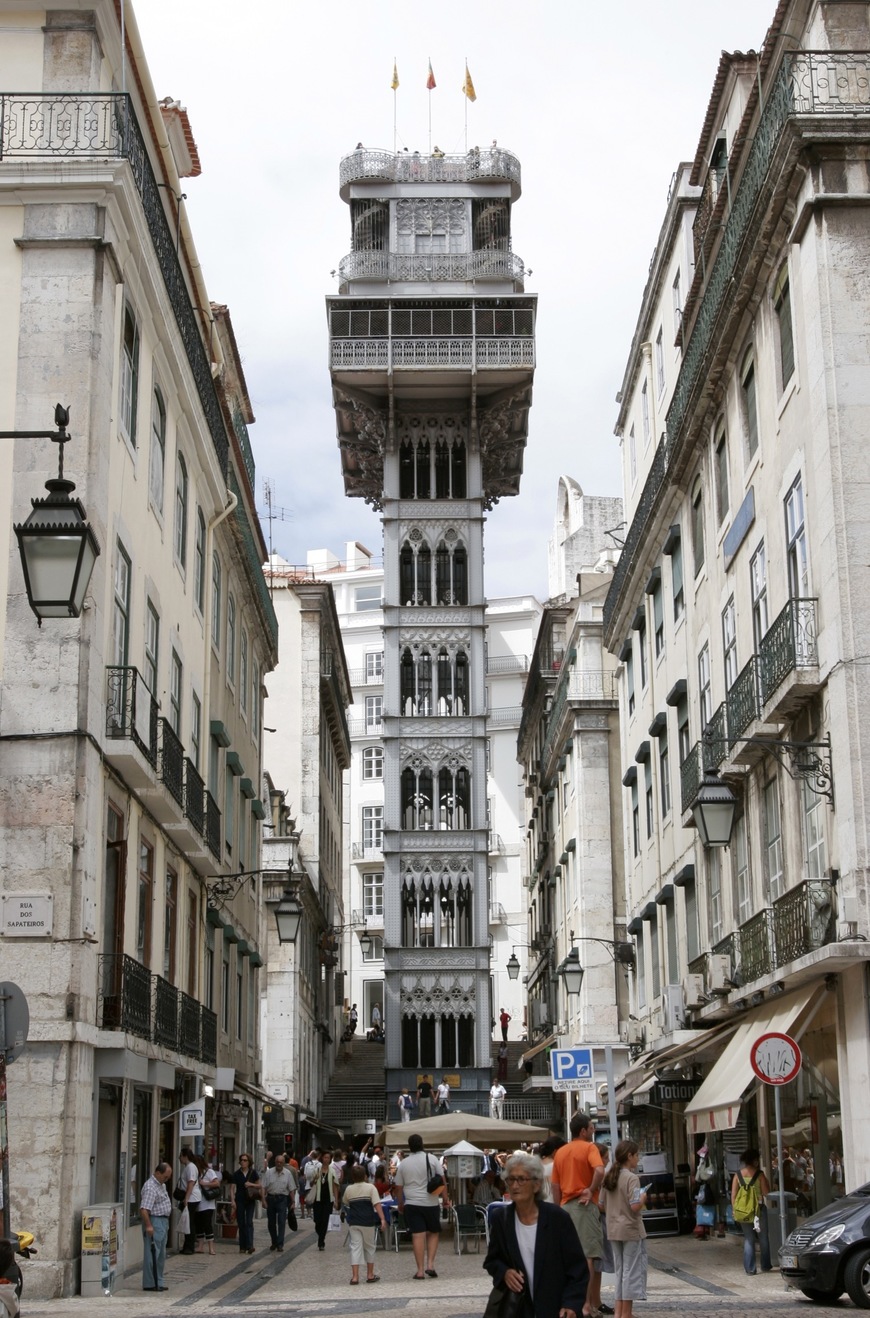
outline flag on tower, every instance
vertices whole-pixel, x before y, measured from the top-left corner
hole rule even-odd
[[[428,65],[428,75],[426,85],[427,89],[431,91],[436,88],[436,82],[432,68],[431,61],[430,58]]]
[[[397,69],[397,65],[394,58],[393,78],[392,76],[391,88],[394,92],[398,89],[400,84]]]
[[[471,76],[466,62],[465,71],[465,79],[463,85],[462,90],[466,97],[472,102],[476,101],[476,94]]]

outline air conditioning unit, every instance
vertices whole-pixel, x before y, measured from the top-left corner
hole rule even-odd
[[[678,984],[669,984],[664,987],[662,998],[662,1006],[665,1032],[670,1033],[683,1028],[685,1008],[682,985]]]
[[[684,977],[682,984],[685,1005],[686,1009],[701,1007],[705,1001],[704,978],[702,974],[689,974]]]
[[[728,993],[731,987],[731,959],[727,954],[710,954],[708,961],[708,989],[710,993],[724,995]]]
[[[630,1020],[623,1023],[620,1031],[622,1040],[630,1047],[636,1047],[643,1046],[645,1034],[644,1027],[641,1023],[637,1021]]]

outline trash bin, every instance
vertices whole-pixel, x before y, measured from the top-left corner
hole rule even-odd
[[[780,1201],[780,1191],[768,1192],[765,1197],[771,1257],[774,1267],[778,1266],[778,1253],[784,1241],[781,1236]],[[784,1191],[786,1223],[786,1237],[796,1228],[797,1222],[796,1202],[798,1197],[795,1193]]]
[[[81,1279],[80,1292],[83,1297],[93,1298],[101,1296],[109,1296],[113,1293],[119,1264],[119,1229],[122,1222],[122,1206],[119,1202],[89,1205],[82,1211],[81,1238]]]

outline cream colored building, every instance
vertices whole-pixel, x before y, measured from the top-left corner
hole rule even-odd
[[[227,310],[210,302],[179,195],[200,168],[187,111],[175,101],[157,101],[129,2],[124,53],[116,5],[26,7],[1,0],[0,275],[4,312],[0,343],[0,427],[45,430],[58,401],[70,406],[72,437],[64,458],[101,548],[81,618],[35,624],[8,524],[22,520],[57,459],[49,441],[8,440],[3,446],[2,514],[9,557],[3,563],[5,652],[0,702],[0,945],[4,978],[18,984],[30,1001],[29,1044],[8,1072],[12,1223],[34,1231],[40,1255],[28,1268],[27,1291],[36,1298],[77,1293],[82,1209],[95,1202],[118,1204],[122,1268],[142,1257],[137,1205],[141,1185],[160,1156],[175,1162],[181,1142],[177,1109],[209,1092],[201,1147],[210,1156],[233,1164],[241,1147],[258,1144],[262,1091],[257,1011],[263,935],[259,879],[238,873],[259,868],[263,681],[276,660],[277,626],[261,571],[265,551],[253,504],[254,466],[246,426],[254,419]],[[19,912],[35,898],[47,916],[38,934],[22,933]]]
[[[627,1089],[669,1072],[689,1088],[660,1111],[632,1106],[632,1130],[647,1147],[665,1147],[677,1166],[706,1138],[727,1162],[747,1143],[758,1143],[770,1163],[773,1100],[748,1069],[751,1044],[765,1030],[788,1031],[800,1041],[805,1060],[798,1080],[782,1089],[787,1141],[813,1145],[816,1204],[828,1200],[828,1151],[842,1152],[848,1187],[868,1179],[868,1116],[863,1097],[870,1077],[868,1014],[867,693],[868,609],[866,317],[869,299],[865,163],[870,132],[866,82],[870,59],[870,10],[866,4],[792,0],[779,6],[760,54],[722,54],[693,161],[677,168],[618,399],[628,533],[604,610],[605,644],[619,657],[627,917],[637,948],[638,1047],[646,1053]],[[730,848],[703,848],[691,816],[705,770],[717,770],[737,798]]]

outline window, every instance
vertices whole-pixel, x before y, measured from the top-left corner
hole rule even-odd
[[[722,939],[724,931],[724,924],[721,881],[721,848],[710,848],[706,854],[708,886],[710,932],[710,941],[714,944]]]
[[[239,692],[240,708],[243,714],[247,712],[248,666],[248,639],[246,631],[242,627],[240,639],[239,672]]]
[[[774,287],[774,308],[776,315],[778,330],[780,377],[780,388],[784,389],[794,372],[795,362],[793,330],[788,265],[784,263]]]
[[[114,579],[113,622],[113,663],[117,666],[126,666],[128,658],[131,561],[118,541],[116,548]]]
[[[682,344],[682,315],[681,292],[681,274],[678,269],[672,285],[673,326],[675,339],[679,339]]]
[[[652,993],[653,1003],[657,1000],[661,991],[661,972],[659,948],[659,934],[657,917],[653,917],[649,922],[650,944],[650,964],[652,984]]]
[[[365,748],[363,752],[363,780],[379,780],[383,778],[383,767],[384,755],[382,746],[371,746]]]
[[[801,475],[798,475],[785,499],[785,511],[789,589],[789,593],[792,598],[806,598],[810,593],[803,492]]]
[[[752,915],[751,874],[746,815],[742,813],[735,818],[732,845],[732,853],[734,872],[734,894],[737,911],[737,924],[742,926]]]
[[[655,342],[655,356],[657,395],[661,397],[665,384],[665,370],[663,346],[663,330],[660,326]]]
[[[678,746],[679,762],[681,766],[685,761],[691,748],[688,697],[684,695],[678,700],[677,707]]]
[[[700,947],[700,941],[699,920],[696,883],[692,880],[685,884],[684,889],[686,928],[686,951],[687,961],[691,962],[699,955]]]
[[[632,426],[629,433],[628,449],[629,459],[630,485],[634,485],[637,475],[637,452],[635,432],[634,426]]]
[[[705,644],[698,657],[700,718],[700,725],[702,733],[711,719],[713,710],[711,688],[711,677],[709,645]]]
[[[753,629],[754,648],[758,652],[762,639],[768,630],[768,617],[765,546],[763,540],[751,559],[750,567]]]
[[[232,858],[235,839],[235,831],[234,827],[235,817],[236,783],[236,775],[228,769],[225,778],[224,805],[224,837],[226,853],[228,859]]]
[[[824,824],[824,799],[813,790],[810,781],[802,778],[800,782],[801,811],[802,815],[804,851],[807,878],[824,878],[827,863]]]
[[[639,667],[640,685],[642,690],[646,688],[648,677],[648,668],[646,647],[647,643],[646,628],[645,623],[638,630],[638,647]]]
[[[729,503],[728,461],[726,435],[724,423],[720,423],[714,434],[714,468],[716,508],[718,524],[722,525],[728,513]]]
[[[155,386],[152,397],[151,434],[151,445],[149,465],[149,493],[151,501],[157,511],[163,513],[166,419],[165,405],[159,388]]]
[[[163,978],[171,983],[175,983],[176,922],[177,890],[178,886],[176,873],[171,867],[167,867],[166,872],[164,937]]]
[[[186,464],[183,456],[179,453],[176,464],[175,532],[174,545],[175,558],[182,568],[186,568],[187,534],[188,490],[188,477]]]
[[[649,405],[648,384],[645,380],[641,392],[641,399],[642,419],[644,450],[648,447],[651,436],[650,411]]]
[[[636,936],[636,962],[637,966],[636,975],[637,1004],[639,1008],[646,1007],[646,959],[645,936],[645,927],[642,927]]]
[[[625,662],[628,714],[630,718],[634,714],[636,700],[634,675],[633,646],[628,651]]]
[[[234,597],[230,592],[227,602],[226,647],[226,667],[227,679],[230,683],[234,683],[235,679],[236,620],[236,605]]]
[[[140,838],[138,866],[137,940],[137,957],[142,966],[150,966],[151,944],[154,867],[154,848],[145,840]]]
[[[171,654],[170,681],[170,725],[180,740],[181,734],[182,693],[183,679],[183,668],[181,660],[174,648]]]
[[[199,772],[201,748],[202,714],[202,708],[200,699],[194,691],[192,695],[191,734],[191,759],[196,770]]]
[[[222,570],[219,556],[215,550],[212,561],[212,601],[211,638],[213,646],[219,651],[221,638],[222,578]]]
[[[646,838],[651,839],[654,829],[654,801],[652,767],[650,759],[647,759],[644,764],[645,780],[645,804],[646,826]]]
[[[766,876],[770,902],[776,901],[783,893],[785,889],[784,865],[778,779],[772,779],[763,786],[763,800],[764,838],[766,854]]]
[[[248,819],[249,809],[246,799],[240,795],[239,800],[238,823],[238,838],[237,857],[240,868],[245,868],[247,864],[248,842]]]
[[[221,981],[221,1026],[224,1033],[229,1033],[231,1012],[230,1001],[230,957],[229,944],[224,940],[222,946]]]
[[[258,741],[260,733],[260,720],[261,716],[260,709],[261,685],[260,665],[254,658],[252,665],[251,717],[251,734],[254,741]]]
[[[363,875],[364,899],[364,914],[365,918],[384,917],[384,875],[382,871]]]
[[[728,601],[722,615],[722,626],[724,655],[725,685],[726,691],[730,690],[736,680],[738,672],[736,632],[736,613],[733,595]]]
[[[383,696],[366,696],[365,701],[365,728],[367,734],[380,733],[382,725],[382,718]]]
[[[382,651],[377,652],[367,652],[365,658],[365,674],[367,682],[379,682],[383,680],[384,660],[384,655]]]
[[[135,448],[136,440],[138,393],[138,376],[140,339],[138,326],[133,312],[129,305],[125,303],[124,314],[120,380],[120,419],[122,430],[131,445]]]
[[[741,397],[746,443],[747,457],[750,462],[757,451],[759,440],[754,353],[751,349],[744,358],[740,376],[741,382]]]
[[[204,951],[204,965],[203,969],[204,983],[204,1004],[209,1010],[214,1011],[214,976],[215,954],[214,945],[215,935],[213,926],[207,924]]]
[[[639,800],[637,781],[636,778],[631,785],[632,811],[632,834],[633,856],[638,857],[640,850]]]
[[[159,616],[153,604],[149,598],[146,609],[144,679],[152,696],[157,697],[158,668],[159,654],[159,629],[160,623]]]
[[[654,646],[656,659],[664,652],[663,595],[662,586],[660,579],[652,594],[652,605],[654,629]]]
[[[705,561],[703,490],[701,482],[697,480],[693,488],[691,503],[691,528],[694,574],[696,578],[699,574]]]
[[[383,806],[365,806],[362,812],[362,822],[363,846],[365,851],[374,850],[382,851],[383,843]]]
[[[205,563],[206,541],[206,528],[204,515],[201,509],[197,507],[195,547],[194,580],[194,597],[196,606],[200,613],[204,614],[205,600]]]
[[[659,766],[660,794],[661,815],[664,820],[670,812],[671,802],[669,758],[668,740],[666,735],[659,738],[658,744]]]
[[[382,588],[380,584],[357,586],[354,592],[355,611],[375,611],[380,609],[382,605]]]
[[[673,614],[675,622],[683,615],[685,608],[685,602],[683,578],[682,544],[681,538],[677,536],[671,551],[671,566],[673,601]]]
[[[236,963],[236,1034],[238,1039],[242,1038],[244,1015],[244,961],[237,956]]]

